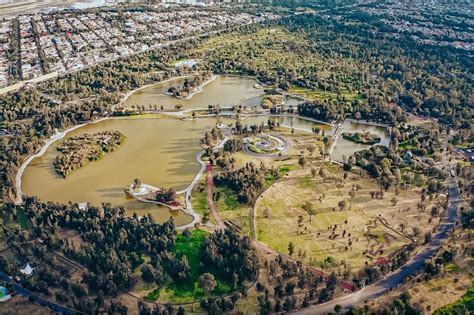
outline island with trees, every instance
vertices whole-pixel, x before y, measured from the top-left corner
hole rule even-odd
[[[53,163],[54,168],[57,173],[65,178],[73,171],[86,165],[90,162],[102,159],[107,153],[115,151],[123,142],[125,139],[125,135],[118,131],[105,131],[92,134],[84,134],[67,138],[60,143],[56,148],[61,154],[56,157]]]
[[[191,78],[186,78],[181,86],[172,86],[167,90],[167,94],[175,97],[179,99],[189,99],[195,94],[201,91],[203,86],[210,82],[215,76],[208,72],[204,72]]]
[[[342,137],[347,140],[357,143],[361,144],[372,145],[379,143],[381,140],[380,136],[374,134],[367,131],[368,132],[358,132],[348,133],[346,132],[342,133]]]

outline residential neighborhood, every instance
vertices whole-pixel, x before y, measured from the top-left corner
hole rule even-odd
[[[15,17],[6,17],[0,21],[0,87],[8,86],[20,81],[30,80],[49,73],[62,74],[71,71],[77,71],[104,61],[108,61],[153,49],[159,49],[162,44],[168,41],[247,24],[257,23],[278,17],[269,13],[251,14],[222,6],[218,8],[202,6],[192,8],[173,4],[173,10],[169,10],[169,5],[158,5],[148,6],[144,5],[121,10],[116,8],[104,7],[87,10],[66,10],[19,15]]]

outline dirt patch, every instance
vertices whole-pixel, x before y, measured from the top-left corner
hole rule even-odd
[[[26,298],[19,295],[17,295],[7,302],[0,305],[0,314],[9,315],[21,315],[25,314],[34,315],[55,314],[54,313],[43,307],[30,301]]]

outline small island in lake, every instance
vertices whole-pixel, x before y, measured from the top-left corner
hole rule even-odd
[[[371,145],[379,143],[381,141],[381,137],[375,134],[373,134],[367,131],[368,132],[362,132],[346,133],[342,133],[342,137],[347,140],[362,144]]]
[[[166,94],[171,95],[179,99],[188,99],[196,93],[200,92],[202,86],[206,84],[213,79],[212,73],[203,73],[192,78],[185,79],[181,87],[172,86],[169,88]]]
[[[173,187],[168,189],[155,187],[147,184],[142,183],[140,179],[136,178],[134,182],[125,189],[125,193],[129,196],[143,202],[152,203],[165,206],[172,210],[176,210],[181,209],[182,205],[177,199],[176,192]]]
[[[125,139],[125,135],[118,131],[106,131],[92,134],[85,134],[68,138],[63,141],[58,145],[57,150],[62,153],[56,157],[53,163],[55,171],[65,178],[74,170],[86,165],[91,161],[100,160],[106,153],[114,151],[118,146],[122,144]]]

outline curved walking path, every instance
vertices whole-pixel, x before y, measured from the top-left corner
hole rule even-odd
[[[264,153],[266,152],[258,153],[254,152],[249,149],[247,144],[243,144],[243,152],[246,154],[257,157],[268,158],[273,158],[279,156],[280,154],[284,154],[289,151],[290,147],[291,149],[291,144],[289,140],[283,137],[277,137],[270,134],[267,136],[271,137],[276,138],[281,141],[284,142],[285,148],[280,151],[273,153]],[[265,136],[264,132],[260,133],[264,136]]]
[[[444,217],[431,241],[426,245],[413,257],[403,266],[381,280],[354,293],[330,301],[326,303],[313,306],[294,312],[298,314],[306,314],[310,315],[317,314],[326,314],[334,312],[334,308],[337,304],[341,305],[343,309],[348,309],[353,306],[362,303],[367,300],[372,300],[381,296],[387,291],[403,283],[406,278],[414,274],[423,267],[425,261],[433,257],[448,238],[454,228],[457,217],[457,204],[459,197],[458,185],[455,177],[448,177],[448,207]],[[451,169],[446,153],[447,143],[445,139],[443,163],[446,169]]]
[[[190,224],[183,225],[176,227],[177,230],[181,230],[194,227],[196,223],[200,222],[200,215],[194,211],[191,200],[192,191],[197,184],[206,169],[206,163],[201,160],[206,151],[203,150],[198,153],[196,157],[196,161],[201,165],[201,169],[199,171],[195,176],[192,181],[190,185],[185,189],[177,192],[179,194],[185,193],[185,209],[182,209],[189,215],[193,216],[193,220]],[[227,135],[217,146],[217,148],[222,148],[224,144],[228,139]]]
[[[33,159],[37,157],[41,157],[46,151],[51,144],[63,138],[70,132],[77,129],[89,124],[94,124],[104,120],[109,117],[105,117],[103,118],[74,126],[61,132],[59,132],[49,138],[44,144],[41,149],[37,153],[30,156],[23,162],[18,171],[15,178],[16,197],[14,201],[15,204],[18,205],[22,204],[23,200],[23,195],[21,187],[22,182],[21,178],[26,168]]]
[[[202,160],[202,157],[205,153],[204,149],[198,153],[196,157],[196,161],[201,165],[201,168],[197,174],[196,174],[191,183],[186,189],[176,192],[179,194],[185,193],[185,208],[183,211],[189,215],[191,215],[193,218],[192,222],[188,224],[176,227],[177,230],[183,230],[187,228],[191,228],[195,226],[195,224],[199,222],[200,218],[199,214],[195,212],[192,205],[191,198],[192,191],[197,184],[200,178],[205,171],[206,165]]]

